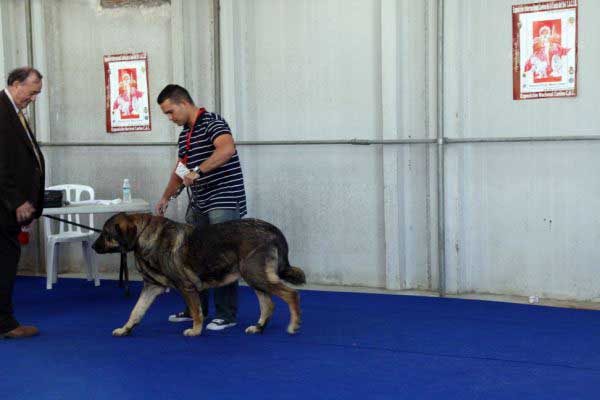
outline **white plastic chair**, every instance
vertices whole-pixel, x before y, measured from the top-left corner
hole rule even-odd
[[[93,261],[91,245],[93,240],[94,232],[85,230],[79,227],[62,222],[59,222],[59,229],[58,233],[53,234],[51,228],[51,220],[45,217],[46,255],[47,289],[52,289],[52,285],[57,282],[58,274],[58,243],[82,242],[83,253],[85,261],[88,281],[94,280],[95,286],[99,286],[100,282],[97,267]],[[94,200],[95,193],[93,188],[88,186],[75,184],[66,184],[49,187],[46,190],[64,190],[66,194],[66,201]],[[65,215],[61,214],[59,218],[75,222],[81,224],[79,214],[69,214]],[[93,214],[89,214],[89,224],[83,224],[93,228]],[[83,193],[87,193],[87,199],[82,199]]]

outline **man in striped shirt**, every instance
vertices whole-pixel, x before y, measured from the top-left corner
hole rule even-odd
[[[186,216],[186,222],[198,226],[240,219],[246,214],[246,198],[242,170],[231,131],[226,121],[219,115],[196,106],[186,89],[177,85],[170,84],[163,89],[157,99],[163,113],[174,123],[184,128],[179,136],[178,164],[172,173],[163,195],[157,204],[155,210],[158,215],[164,215],[169,199],[176,194],[182,183],[191,190],[191,197]],[[236,325],[237,309],[237,295],[238,281],[213,290],[216,312],[215,317],[206,327],[210,330],[220,330]],[[189,310],[169,316],[171,322],[191,321]],[[209,297],[206,290],[201,295],[202,309],[205,319],[208,315]]]

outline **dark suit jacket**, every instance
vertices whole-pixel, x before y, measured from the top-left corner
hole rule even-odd
[[[34,218],[39,218],[43,210],[43,199],[45,179],[44,173],[45,169],[43,156],[34,137],[32,139],[40,157],[41,167],[38,163],[31,142],[27,137],[27,133],[23,127],[11,102],[3,89],[0,93],[0,227],[10,228],[19,227],[16,218],[16,209],[28,200],[36,210]]]

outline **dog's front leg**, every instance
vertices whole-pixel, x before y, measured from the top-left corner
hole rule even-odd
[[[182,290],[181,293],[187,305],[193,320],[193,325],[191,329],[187,329],[183,332],[185,336],[196,336],[200,335],[202,331],[203,317],[200,306],[200,300],[199,295],[197,291],[193,289],[189,290]]]
[[[123,327],[116,329],[112,332],[113,336],[123,336],[128,335],[131,331],[141,320],[150,306],[154,301],[158,295],[163,294],[166,288],[145,282],[144,287],[136,304],[130,315],[129,319]]]

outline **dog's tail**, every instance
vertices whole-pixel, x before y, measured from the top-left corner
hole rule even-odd
[[[276,248],[278,256],[278,264],[277,275],[282,279],[294,285],[301,285],[306,283],[306,279],[304,271],[298,267],[291,266],[288,257],[289,249],[287,241],[282,232],[276,226],[271,226],[272,231],[275,233],[275,240],[274,244]]]
[[[281,271],[280,270],[279,276],[286,281],[294,285],[301,285],[306,283],[306,278],[303,270],[297,267],[289,266]]]

